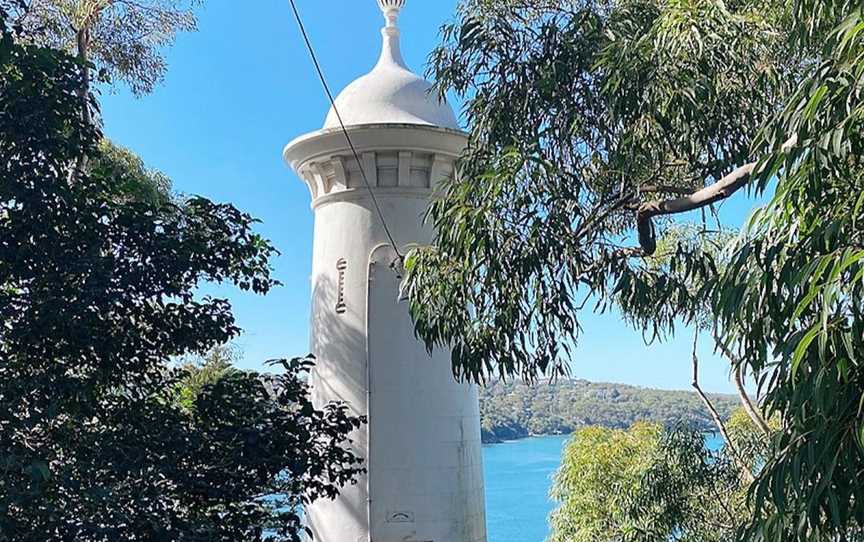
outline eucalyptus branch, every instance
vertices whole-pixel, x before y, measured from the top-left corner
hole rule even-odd
[[[667,185],[645,185],[639,187],[639,193],[663,193],[676,194],[684,196],[693,194],[695,190],[686,187]]]
[[[764,432],[766,436],[770,436],[772,432],[767,422],[758,409],[748,394],[744,385],[744,379],[746,367],[738,356],[736,356],[720,338],[715,330],[714,335],[715,343],[720,350],[730,361],[733,367],[734,382],[743,406],[748,415],[755,424]]]
[[[692,355],[693,377],[692,386],[703,402],[708,410],[715,424],[718,428],[723,438],[730,453],[739,467],[745,479],[748,483],[752,483],[755,479],[751,470],[742,459],[739,451],[730,437],[725,424],[716,408],[707,395],[702,389],[699,383],[699,360],[697,351],[699,332],[697,328],[694,337]]]
[[[80,73],[80,86],[78,90],[78,95],[80,102],[82,120],[89,126],[93,121],[90,109],[90,91],[91,83],[90,78],[89,55],[89,51],[91,36],[91,32],[88,21],[86,19],[81,27],[76,33],[76,40],[77,56],[81,62]],[[87,167],[88,158],[85,153],[81,153],[77,158],[73,169],[71,173],[71,181],[76,183]]]
[[[751,176],[757,165],[756,161],[735,170],[715,183],[684,197],[642,203],[637,210],[637,226],[640,244],[648,255],[652,255],[656,250],[656,232],[652,221],[653,217],[682,213],[703,208],[716,202],[728,198],[750,182]]]
[[[707,207],[719,201],[727,199],[749,183],[759,162],[755,161],[737,168],[716,182],[684,197],[646,202],[639,206],[637,212],[637,226],[640,244],[648,256],[656,252],[656,233],[652,219],[658,216],[678,214]],[[781,149],[784,153],[797,143],[797,136],[793,136],[784,143]]]

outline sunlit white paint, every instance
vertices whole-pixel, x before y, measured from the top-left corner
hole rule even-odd
[[[385,13],[389,25],[382,29],[383,45],[379,60],[371,72],[350,84],[334,101],[345,125],[377,124],[386,123],[427,125],[455,129],[459,128],[457,119],[452,109],[445,101],[439,100],[430,83],[409,70],[402,57],[399,38],[400,34],[395,22],[399,10],[391,7]],[[331,108],[323,128],[335,128],[340,126],[336,111]]]
[[[399,298],[398,258],[389,242],[344,134],[329,121],[325,129],[296,139],[285,148],[284,158],[311,189],[315,219],[312,290],[311,346],[319,361],[312,376],[313,396],[319,406],[332,400],[348,402],[353,413],[369,416],[369,424],[353,435],[352,449],[367,460],[368,474],[355,486],[346,488],[335,501],[319,501],[307,511],[316,542],[486,542],[477,389],[453,380],[447,351],[429,352],[415,337],[406,302]],[[449,106],[432,100],[425,90],[429,85],[408,71],[398,52],[398,33],[392,33],[402,0],[378,0],[388,18],[382,58],[375,70],[345,90],[338,104],[380,207],[401,251],[431,241],[432,230],[421,218],[437,185],[454,173],[454,164],[466,141]],[[336,311],[341,273],[343,286],[341,311]],[[347,263],[342,271],[336,266],[341,259]]]

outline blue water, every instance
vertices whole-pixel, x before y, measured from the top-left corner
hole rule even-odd
[[[484,472],[485,476],[488,542],[544,542],[548,534],[548,516],[556,504],[548,499],[548,492],[551,485],[551,477],[560,464],[562,452],[569,436],[552,436],[526,439],[483,447]],[[723,445],[720,436],[706,435],[706,444],[715,451]]]
[[[551,436],[526,439],[486,446],[483,450],[488,542],[543,542],[548,534],[548,517],[555,505],[547,496],[551,483],[551,476],[560,464],[563,447],[569,436]]]

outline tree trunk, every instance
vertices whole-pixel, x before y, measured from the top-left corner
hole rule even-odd
[[[80,72],[81,83],[78,89],[78,94],[81,104],[81,113],[83,122],[88,125],[93,123],[92,114],[90,108],[90,89],[91,87],[89,61],[90,29],[86,23],[77,31],[76,36],[77,56],[81,63],[81,74]],[[79,156],[70,177],[70,181],[74,182],[78,180],[85,170],[87,166],[88,158],[86,154],[82,152]]]

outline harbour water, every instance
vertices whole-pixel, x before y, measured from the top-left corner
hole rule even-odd
[[[563,449],[570,436],[550,436],[532,438],[485,446],[483,452],[486,498],[488,542],[543,542],[548,534],[548,517],[555,505],[548,497],[552,474],[559,466]],[[706,439],[712,450],[721,447],[721,439],[707,434]]]
[[[525,439],[486,446],[483,449],[488,542],[543,542],[548,534],[548,517],[554,506],[548,497],[552,474],[559,467],[563,447],[570,436],[550,436]]]

